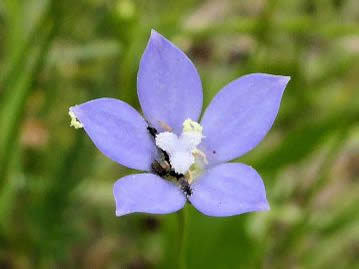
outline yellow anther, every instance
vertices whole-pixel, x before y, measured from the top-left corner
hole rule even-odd
[[[76,117],[76,116],[70,109],[69,111],[69,116],[71,117],[71,121],[70,126],[75,128],[76,129],[83,128],[83,124],[81,122],[80,123]]]
[[[204,168],[203,166],[198,164],[199,163],[195,163],[191,165],[190,169],[186,172],[185,177],[188,183],[190,184],[199,177],[202,173]]]
[[[167,123],[163,121],[159,121],[159,124],[161,128],[165,131],[170,132],[174,131],[173,130]]]
[[[208,161],[206,157],[205,153],[197,148],[195,148],[192,152],[192,153],[195,158],[198,157],[202,159],[203,163],[207,165],[208,163]]]
[[[202,130],[203,130],[202,126],[198,123],[190,119],[186,119],[183,123],[183,132],[197,132],[201,134],[202,134]]]

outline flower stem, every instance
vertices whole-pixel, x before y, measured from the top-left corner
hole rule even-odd
[[[186,228],[188,220],[188,213],[185,206],[183,209],[178,212],[177,211],[178,227],[178,249],[177,253],[178,257],[177,262],[178,269],[185,269],[186,267]]]

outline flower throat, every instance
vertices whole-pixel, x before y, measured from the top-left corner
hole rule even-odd
[[[168,180],[175,181],[179,184],[182,190],[187,197],[192,194],[191,182],[199,176],[204,167],[207,162],[205,155],[197,147],[200,143],[203,137],[202,132],[202,128],[200,124],[189,119],[186,119],[183,124],[183,131],[180,137],[171,132],[167,131],[159,133],[154,127],[148,126],[147,129],[152,137],[154,138],[156,146],[158,150],[158,158],[152,162],[152,171],[163,178]]]

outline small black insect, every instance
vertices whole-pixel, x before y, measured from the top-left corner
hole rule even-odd
[[[169,163],[165,161],[162,161],[160,162],[156,160],[154,160],[151,165],[152,171],[158,175],[162,177],[163,177],[169,174],[171,169],[171,167]]]
[[[154,139],[158,133],[157,129],[156,129],[153,127],[148,126],[147,129],[149,132],[151,136],[153,136]]]
[[[175,177],[178,181],[179,179],[180,178],[185,176],[182,174],[176,173],[172,168],[169,173],[170,176]]]
[[[158,151],[159,155],[159,156],[158,160],[155,160],[151,165],[151,167],[154,173],[158,174],[158,175],[163,177],[164,176],[169,175],[170,171],[171,171],[171,167],[169,159],[169,156],[167,152],[157,147],[156,147]],[[149,126],[147,126],[147,129],[150,135],[155,139],[158,133],[157,129],[153,127]]]
[[[188,182],[185,178],[186,177],[182,177],[178,179],[177,178],[179,185],[180,185],[182,190],[186,196],[187,197],[192,195],[192,189],[189,183]]]

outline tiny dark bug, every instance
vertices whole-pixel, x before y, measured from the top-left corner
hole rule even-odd
[[[170,173],[170,169],[171,169],[169,162],[163,161],[160,162],[156,160],[152,162],[151,167],[153,172],[162,177],[166,176]]]
[[[186,196],[187,197],[192,195],[192,189],[190,185],[187,180],[183,177],[182,177],[178,179],[178,182],[181,187],[182,190]]]
[[[153,136],[154,139],[158,133],[157,129],[156,129],[152,127],[148,126],[147,129],[149,132],[151,136]]]
[[[158,160],[154,160],[151,165],[152,171],[158,175],[162,177],[168,176],[171,170],[171,167],[168,154],[164,151],[161,149],[157,147],[159,158],[158,156]],[[155,128],[148,126],[147,129],[152,137],[155,138],[158,133],[158,132]]]

